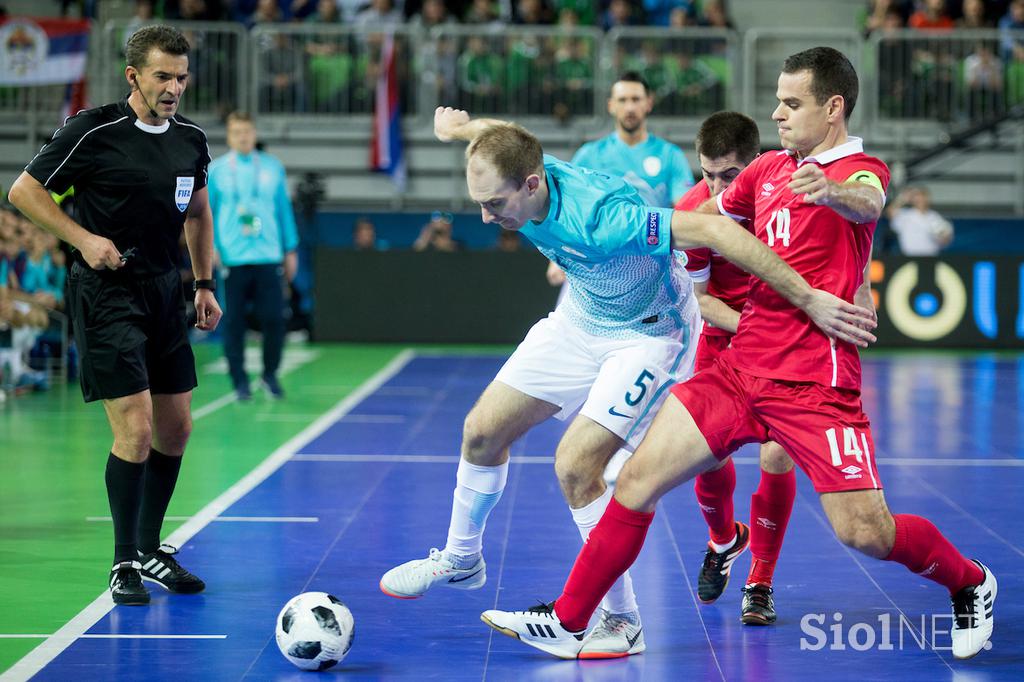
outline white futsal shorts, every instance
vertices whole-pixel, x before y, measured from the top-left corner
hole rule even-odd
[[[535,398],[557,405],[560,409],[556,417],[564,421],[577,412],[600,424],[623,439],[631,451],[639,444],[671,386],[692,376],[699,330],[700,316],[691,316],[689,324],[672,336],[615,339],[588,334],[570,322],[557,309],[533,326],[525,338],[498,373],[495,380]]]

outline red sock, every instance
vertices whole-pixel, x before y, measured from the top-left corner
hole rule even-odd
[[[709,529],[711,540],[720,545],[729,544],[736,536],[733,501],[733,495],[736,485],[736,477],[734,464],[730,458],[725,465],[719,469],[702,473],[696,477],[695,488],[696,496]]]
[[[791,514],[796,494],[796,478],[795,469],[783,474],[770,473],[762,470],[760,484],[751,499],[750,547],[753,559],[747,584],[758,583],[770,585]]]
[[[556,600],[555,607],[556,616],[568,631],[579,631],[585,629],[592,615],[607,592],[619,577],[632,565],[642,548],[647,531],[654,517],[654,513],[637,512],[624,507],[613,497],[601,519],[590,534],[577,558],[560,597]]]
[[[982,570],[973,562],[965,558],[941,533],[930,521],[921,517],[905,514],[898,514],[893,517],[895,521],[895,540],[893,548],[886,560],[901,563],[913,572],[943,585],[953,594],[965,587],[980,584],[984,578]]]

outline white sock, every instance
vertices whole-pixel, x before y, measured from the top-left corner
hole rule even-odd
[[[482,550],[482,536],[489,513],[499,501],[507,480],[508,462],[495,467],[479,466],[460,459],[457,475],[457,484],[454,491],[452,511],[445,551],[449,554],[464,556],[479,554]]]
[[[603,599],[601,604],[604,609],[613,614],[626,613],[636,611],[638,607],[629,572],[627,570],[613,585]],[[598,498],[584,507],[577,509],[569,508],[582,538],[585,541],[604,513],[613,496],[612,488],[606,488],[605,492]]]
[[[738,539],[738,536],[734,535],[733,539],[729,542],[725,544],[720,544],[716,543],[712,540],[709,540],[709,543],[716,553],[721,553],[733,547]]]

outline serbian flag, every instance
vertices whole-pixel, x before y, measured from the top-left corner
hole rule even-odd
[[[370,165],[372,170],[388,173],[399,191],[404,190],[407,177],[400,126],[399,86],[396,66],[394,38],[393,34],[387,34],[383,39],[381,50],[381,67],[376,86],[375,101],[370,153]]]
[[[87,20],[72,20],[56,18],[35,18],[14,17],[0,20],[0,85],[42,85],[79,82],[84,77],[90,25]]]

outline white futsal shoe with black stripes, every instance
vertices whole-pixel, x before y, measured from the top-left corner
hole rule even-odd
[[[994,620],[993,616],[994,604],[997,593],[997,582],[990,570],[980,562],[974,560],[983,572],[984,578],[981,584],[964,588],[951,597],[954,623],[951,635],[953,656],[958,659],[968,659],[979,653],[982,649],[990,648],[989,641],[993,632]]]
[[[155,552],[144,554],[139,552],[139,562],[142,566],[140,573],[143,580],[158,583],[170,592],[186,594],[193,594],[205,590],[205,583],[200,579],[182,567],[173,556],[178,552],[177,548],[167,544],[161,544]]]
[[[553,602],[549,604],[541,604],[524,611],[511,611],[487,610],[480,615],[482,621],[499,632],[562,659],[576,659],[584,645],[585,631],[576,633],[565,630],[554,613]]]
[[[382,577],[379,584],[380,590],[389,596],[401,599],[414,599],[420,597],[433,587],[438,585],[457,589],[470,590],[481,588],[486,582],[486,565],[481,554],[478,561],[468,568],[457,568],[446,552],[432,547],[427,558],[409,561],[387,571]]]

